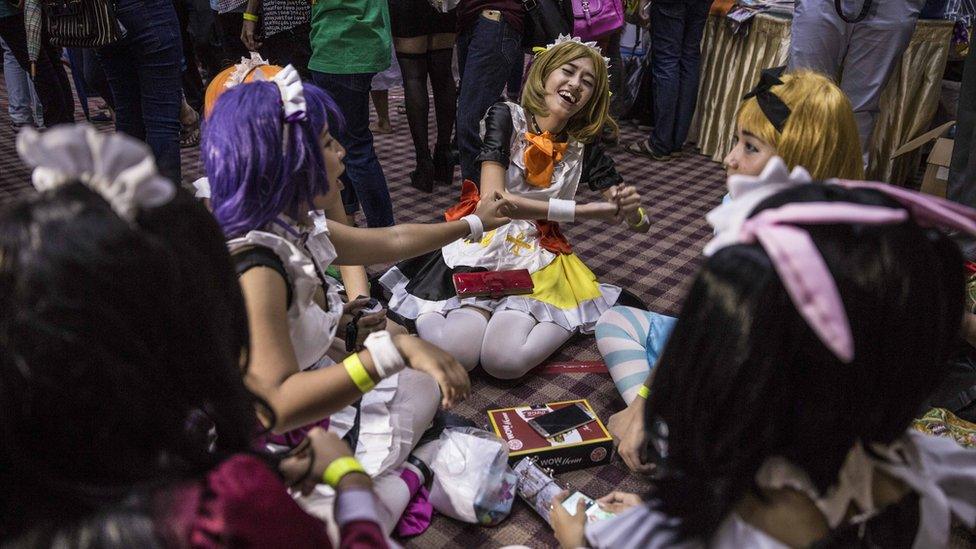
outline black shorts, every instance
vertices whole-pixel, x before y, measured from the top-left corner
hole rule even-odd
[[[435,10],[427,0],[389,0],[390,15],[392,36],[396,38],[408,38],[447,33],[456,33],[457,18],[455,9],[445,13]]]

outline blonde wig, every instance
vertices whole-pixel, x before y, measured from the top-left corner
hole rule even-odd
[[[864,176],[859,135],[850,101],[841,89],[828,77],[813,71],[803,70],[784,74],[780,79],[784,84],[772,86],[770,90],[792,110],[781,132],[777,131],[761,109],[755,97],[742,102],[737,118],[737,125],[741,131],[750,133],[774,147],[778,156],[782,157],[790,169],[799,166],[806,168],[814,179],[842,178],[861,180]]]
[[[521,104],[526,111],[540,117],[547,117],[549,113],[545,103],[545,83],[550,74],[564,65],[578,59],[589,58],[594,66],[594,82],[593,93],[588,101],[567,123],[565,130],[572,140],[588,143],[600,134],[605,125],[616,131],[617,127],[616,122],[609,115],[610,96],[608,72],[605,60],[597,49],[575,41],[567,41],[555,45],[536,56],[528,73],[522,93]]]

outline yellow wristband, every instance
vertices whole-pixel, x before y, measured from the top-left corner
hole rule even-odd
[[[359,358],[358,354],[353,353],[344,360],[343,364],[349,376],[360,391],[364,394],[368,392],[376,385],[372,379]]]
[[[337,459],[328,465],[323,474],[322,481],[332,488],[336,488],[339,483],[344,476],[350,473],[356,472],[366,474],[365,470],[361,464],[352,456],[345,456]]]
[[[637,396],[641,397],[642,398],[647,399],[650,393],[649,388],[645,385],[641,385],[639,389],[638,388]]]
[[[256,22],[260,21],[258,15],[248,12],[244,12],[243,15],[243,19],[247,21]]]
[[[636,228],[642,227],[648,219],[644,210],[643,207],[639,207],[637,212],[641,215],[639,222],[635,224],[631,223],[628,219],[628,223],[631,227]]]

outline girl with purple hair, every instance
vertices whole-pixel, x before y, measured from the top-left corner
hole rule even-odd
[[[245,299],[252,344],[249,369],[244,378],[249,388],[266,400],[274,411],[276,442],[293,445],[302,437],[293,431],[307,425],[327,423],[329,430],[351,439],[358,459],[374,478],[381,501],[381,522],[389,533],[425,479],[423,471],[436,445],[425,445],[409,456],[434,417],[439,403],[448,409],[467,397],[470,387],[466,371],[451,355],[418,338],[376,330],[362,340],[348,341],[348,350],[334,334],[350,321],[350,305],[344,306],[334,281],[323,274],[332,263],[360,265],[395,261],[431,251],[461,237],[480,238],[482,233],[506,223],[509,203],[497,196],[482,201],[475,213],[459,221],[427,225],[415,224],[365,229],[329,222],[321,209],[336,202],[345,149],[331,136],[330,127],[341,126],[341,116],[330,97],[315,85],[303,84],[290,66],[270,78],[258,76],[254,82],[232,86],[217,100],[204,132],[202,148],[213,213],[228,239]],[[311,513],[327,517],[331,508],[331,493],[319,491],[302,502]],[[420,533],[401,528],[399,533]]]

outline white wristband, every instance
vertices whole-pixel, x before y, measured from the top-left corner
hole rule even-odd
[[[479,241],[482,239],[484,232],[484,227],[482,221],[477,215],[470,214],[460,218],[468,224],[470,232],[467,240],[475,241]]]
[[[369,352],[372,359],[375,370],[380,377],[384,379],[404,369],[406,364],[401,354],[394,343],[388,331],[378,331],[370,334],[364,341],[364,346]]]
[[[548,215],[547,220],[557,222],[573,222],[575,219],[576,202],[572,200],[566,200],[553,198],[549,200]]]

